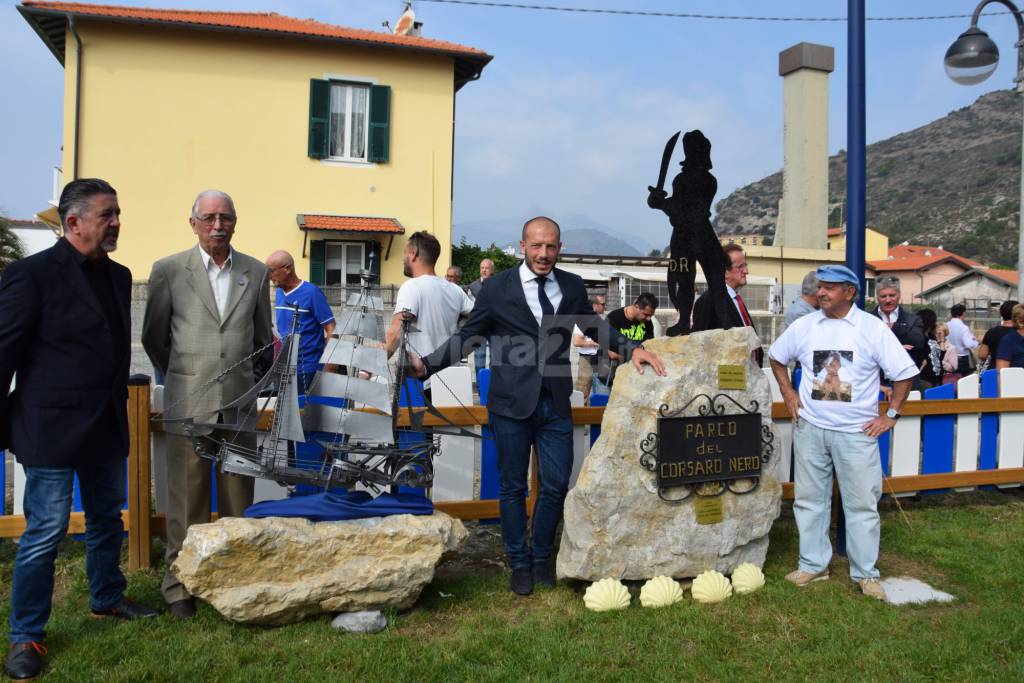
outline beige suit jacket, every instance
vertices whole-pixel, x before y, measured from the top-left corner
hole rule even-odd
[[[259,260],[233,250],[229,292],[223,320],[219,314],[199,245],[155,262],[149,279],[147,304],[143,321],[142,343],[150,359],[165,375],[164,402],[166,418],[195,417],[197,422],[216,422],[218,408],[240,396],[254,385],[253,354],[272,343],[268,270]],[[184,434],[181,424],[169,423],[164,427],[169,433]],[[225,414],[222,419],[229,424],[235,421],[236,416]],[[230,368],[234,368],[218,381],[217,377]],[[209,383],[204,391],[197,390]]]

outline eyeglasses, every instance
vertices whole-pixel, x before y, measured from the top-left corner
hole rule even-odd
[[[237,215],[226,213],[213,213],[196,216],[196,220],[207,226],[213,226],[219,219],[222,226],[230,226],[235,224],[237,220]]]
[[[740,263],[732,264],[729,269],[738,270],[748,270],[748,264],[745,262]]]

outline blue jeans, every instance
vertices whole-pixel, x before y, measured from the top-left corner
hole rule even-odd
[[[125,501],[126,458],[117,457],[75,468],[54,468],[26,467],[26,485],[23,499],[27,527],[21,537],[14,565],[9,622],[11,643],[41,642],[45,635],[45,627],[51,612],[55,560],[59,543],[66,536],[72,503],[74,475],[78,475],[86,526],[85,540],[87,548],[86,565],[90,594],[90,607],[94,610],[107,610],[121,601],[127,583],[119,567],[120,551],[124,533],[121,514]]]
[[[489,412],[489,419],[498,451],[499,495],[502,535],[506,553],[513,569],[530,567],[533,562],[547,562],[552,554],[556,530],[561,517],[573,464],[572,431],[572,418],[557,416],[548,393],[543,391],[536,410],[529,418],[518,420]],[[532,546],[527,542],[527,521],[526,500],[531,445],[535,447],[538,459],[540,488],[533,515]]]
[[[880,540],[880,520],[876,505],[882,493],[882,478],[878,440],[861,432],[850,433],[818,428],[801,418],[794,431],[795,469],[794,474],[795,490],[794,513],[799,532],[800,559],[798,569],[811,573],[819,573],[827,568],[832,556],[832,548],[829,540],[833,471],[838,479],[843,509],[846,517],[847,551],[852,579],[878,578],[879,573],[876,567]]]

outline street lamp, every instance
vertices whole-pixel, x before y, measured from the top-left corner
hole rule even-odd
[[[978,29],[978,21],[982,9],[989,4],[995,2],[1003,5],[1009,9],[1014,17],[1018,28],[1018,40],[1015,45],[1018,50],[1018,70],[1015,80],[1017,93],[1024,96],[1024,20],[1019,9],[1009,0],[981,0],[973,12],[970,27],[950,46],[945,55],[944,61],[946,73],[953,81],[962,85],[975,85],[985,80],[995,71],[999,57],[999,49],[985,32]],[[1017,264],[1018,280],[1018,301],[1024,302],[1024,127],[1022,127],[1022,167],[1019,218],[1018,260]]]

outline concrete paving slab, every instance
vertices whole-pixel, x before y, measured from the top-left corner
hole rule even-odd
[[[937,590],[916,578],[905,577],[892,577],[879,581],[886,592],[886,602],[893,605],[916,604],[922,604],[930,602],[950,602],[956,599],[953,595]]]

